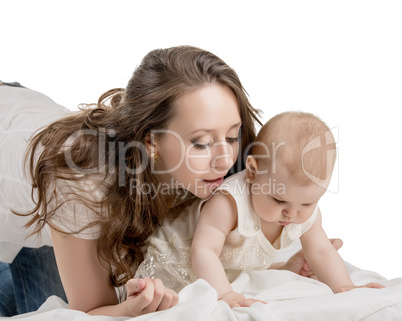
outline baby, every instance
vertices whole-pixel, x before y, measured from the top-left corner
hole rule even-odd
[[[311,114],[299,112],[288,112],[277,115],[263,126],[247,159],[245,170],[228,178],[205,204],[201,210],[191,249],[192,266],[196,277],[205,279],[217,290],[219,299],[227,302],[231,307],[252,305],[256,300],[246,300],[244,296],[234,292],[230,284],[243,270],[266,270],[274,261],[279,252],[290,245],[295,239],[300,239],[305,257],[318,279],[326,284],[336,293],[350,290],[357,287],[351,280],[343,261],[328,239],[321,223],[321,214],[317,204],[328,187],[336,158],[335,140],[329,128],[317,117]],[[382,288],[381,284],[371,283],[361,287]]]

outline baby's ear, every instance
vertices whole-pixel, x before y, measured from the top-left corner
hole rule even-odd
[[[256,174],[258,171],[258,164],[256,160],[253,156],[249,155],[247,158],[246,163],[246,177],[249,182],[252,183],[254,182],[256,175]]]

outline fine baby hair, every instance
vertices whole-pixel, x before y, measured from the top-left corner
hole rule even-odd
[[[336,150],[334,137],[328,126],[318,117],[310,113],[294,111],[290,111],[276,115],[263,125],[259,132],[251,150],[251,154],[257,161],[259,171],[276,172],[279,165],[288,171],[290,176],[301,185],[307,185],[314,182],[320,185],[327,183],[331,176],[336,158]],[[248,170],[255,171],[255,167]]]

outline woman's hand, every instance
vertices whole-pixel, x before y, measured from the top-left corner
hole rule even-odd
[[[179,297],[177,293],[170,289],[164,287],[162,281],[158,279],[143,278],[145,279],[131,279],[126,283],[127,293],[127,299],[125,302],[130,317],[131,316],[136,316],[157,311],[165,310],[176,305],[179,301]]]
[[[300,275],[311,278],[316,279],[318,279],[317,278],[304,257],[303,251],[302,249],[299,251],[291,257],[289,259],[284,265],[283,268],[284,269],[288,270]],[[343,243],[341,239],[330,239],[331,242],[335,249],[338,250],[343,246]]]

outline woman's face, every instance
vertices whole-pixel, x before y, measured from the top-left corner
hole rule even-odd
[[[236,161],[239,150],[239,134],[241,122],[237,100],[231,89],[225,85],[211,84],[180,97],[175,104],[175,115],[167,129],[155,143],[155,152],[160,156],[155,159],[154,173],[160,176],[161,182],[174,188],[183,188],[200,198],[207,198],[215,188],[222,184],[223,178]]]

